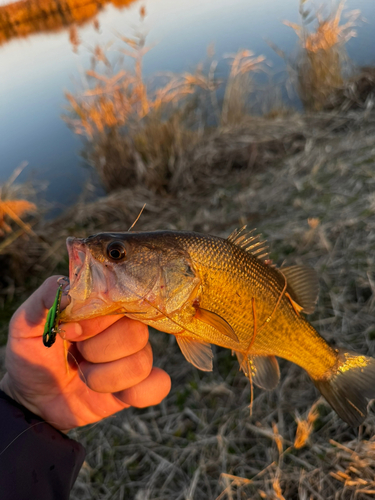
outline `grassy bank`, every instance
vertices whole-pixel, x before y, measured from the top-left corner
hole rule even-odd
[[[57,220],[44,224],[42,234],[52,247],[47,252],[36,239],[30,238],[26,250],[16,247],[21,263],[24,259],[31,265],[31,255],[44,256],[44,263],[51,271],[62,262],[67,264],[64,240],[67,235],[84,235],[100,230],[127,230],[145,201],[147,206],[137,225],[138,230],[165,228],[195,230],[226,236],[236,226],[246,223],[259,229],[269,241],[275,263],[298,263],[311,265],[318,271],[321,287],[318,308],[310,320],[330,343],[375,356],[374,307],[375,204],[374,200],[375,120],[359,111],[349,117],[330,114],[308,115],[276,120],[257,119],[237,130],[219,132],[197,150],[194,160],[202,182],[193,184],[177,196],[153,193],[141,186],[117,191],[90,204],[82,203]],[[184,361],[172,337],[157,331],[151,335],[155,364],[166,369],[172,375],[173,387],[170,395],[160,407],[143,410],[130,410],[90,428],[78,430],[72,434],[86,445],[88,452],[87,461],[74,488],[72,499],[108,498],[171,499],[261,498],[368,499],[374,489],[375,459],[375,419],[373,411],[359,431],[348,429],[321,399],[317,404],[318,418],[307,417],[318,396],[302,369],[289,363],[281,362],[281,382],[277,389],[269,393],[255,389],[253,416],[249,416],[250,388],[229,351],[216,348],[214,373],[201,373]],[[256,162],[241,165],[241,158],[249,158],[249,151],[257,151]],[[294,446],[298,424],[300,437],[308,438],[302,447]],[[277,151],[275,144],[283,145],[284,153],[270,158],[270,150]],[[216,164],[223,153],[234,161]],[[41,279],[36,269],[33,280]],[[265,141],[269,146],[262,150]]]
[[[229,351],[216,348],[214,373],[204,374],[185,363],[172,337],[156,331],[151,337],[156,363],[172,375],[173,387],[171,394],[160,407],[142,411],[132,410],[92,428],[75,434],[89,449],[87,465],[82,471],[74,490],[74,498],[207,499],[228,498],[301,498],[326,499],[370,498],[374,489],[375,457],[375,419],[373,411],[359,431],[350,429],[321,401],[305,373],[299,367],[283,362],[280,387],[270,393],[256,390],[252,418],[249,414],[250,388]],[[225,236],[236,226],[245,223],[258,228],[270,242],[272,258],[277,262],[309,264],[316,269],[320,278],[321,290],[317,312],[309,319],[331,344],[375,355],[374,308],[375,205],[373,196],[375,156],[375,124],[360,117],[352,122],[326,117],[326,129],[321,127],[323,116],[319,117],[320,126],[314,129],[314,116],[279,122],[283,132],[297,122],[300,130],[298,150],[269,165],[242,171],[228,168],[226,175],[211,178],[210,188],[193,189],[172,204],[167,197],[136,190],[118,191],[91,208],[94,228],[125,229],[146,200],[148,208],[137,224],[139,230],[163,228],[198,230]],[[277,134],[272,124],[259,120],[252,131],[268,129]],[[212,142],[218,147],[221,140],[233,147],[234,137],[216,136]],[[245,128],[236,132],[238,143],[251,136],[251,129]],[[316,419],[307,416],[315,403],[318,414]],[[213,152],[207,144],[205,163]],[[295,445],[298,425],[301,440]],[[107,220],[104,226],[100,225],[100,217]],[[129,205],[134,212],[126,212]]]

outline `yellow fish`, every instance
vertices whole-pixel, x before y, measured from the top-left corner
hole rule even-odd
[[[345,351],[331,348],[305,318],[303,313],[313,313],[318,295],[318,281],[314,270],[301,266],[284,267],[277,269],[270,264],[265,243],[245,227],[231,234],[228,239],[191,232],[163,231],[145,232],[101,233],[84,239],[68,238],[67,243],[70,260],[70,304],[61,315],[61,320],[67,322],[111,314],[123,314],[165,332],[175,335],[179,346],[186,359],[200,370],[212,371],[212,352],[210,344],[215,344],[235,351],[242,369],[256,385],[267,390],[274,388],[279,380],[279,368],[275,355],[297,364],[307,371],[316,386],[331,406],[344,421],[353,426],[359,426],[366,417],[368,399],[375,397],[375,359]]]

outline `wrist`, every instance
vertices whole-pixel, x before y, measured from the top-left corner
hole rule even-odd
[[[1,390],[8,396],[16,401],[16,402],[20,403],[12,393],[9,382],[9,376],[7,372],[0,381],[0,390]]]
[[[36,415],[42,417],[42,416],[38,409],[35,405],[31,404],[16,391],[12,384],[8,373],[7,372],[0,381],[0,389],[8,396],[19,404],[23,406]]]
[[[12,384],[8,373],[7,372],[0,381],[0,390],[3,392],[17,403],[21,405],[34,414],[40,417],[45,420],[46,420],[43,415],[39,410],[37,406],[27,401],[27,400],[17,393]],[[61,429],[56,427],[61,433],[67,434],[70,429]],[[47,421],[53,428],[55,426],[47,420]]]

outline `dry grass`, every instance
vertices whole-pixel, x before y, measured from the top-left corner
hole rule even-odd
[[[36,189],[29,183],[16,183],[17,178],[28,163],[25,162],[15,169],[8,181],[0,185],[0,266],[1,270],[0,277],[0,345],[6,339],[7,327],[12,311],[10,304],[14,302],[14,297],[25,289],[25,282],[27,278],[27,271],[30,261],[27,251],[29,242],[35,241],[44,253],[46,248],[40,236],[35,233],[33,227],[40,223],[43,207],[42,203],[39,209],[33,201],[36,201]],[[21,283],[21,289],[17,288]]]
[[[352,110],[363,110],[367,113],[371,113],[373,111],[375,100],[375,68],[369,67],[364,67],[359,70],[359,72],[344,82],[343,85],[330,95],[327,100],[324,107],[327,110],[339,110],[342,112],[346,112]]]
[[[375,288],[373,275],[375,248],[374,152],[375,124],[370,116],[366,122],[363,114],[344,116],[321,114],[269,121],[261,118],[254,119],[236,131],[218,131],[207,143],[199,145],[191,158],[193,178],[176,196],[154,193],[142,186],[115,192],[92,203],[81,203],[59,219],[36,227],[34,231],[52,246],[48,252],[38,240],[30,240],[27,250],[11,245],[9,251],[27,259],[29,280],[43,265],[49,274],[67,265],[64,237],[68,235],[82,236],[100,230],[127,230],[146,201],[146,209],[137,224],[137,229],[190,229],[226,236],[237,226],[246,223],[259,229],[269,241],[274,262],[302,263],[314,266],[320,276],[321,292],[317,312],[309,319],[329,342],[371,355],[375,354],[374,338]],[[250,390],[247,379],[238,370],[238,365],[228,350],[216,348],[214,373],[202,373],[184,361],[172,336],[153,331],[151,337],[155,362],[171,374],[173,385],[170,395],[160,406],[143,410],[130,409],[99,424],[71,433],[87,447],[87,459],[72,493],[72,499],[152,499],[179,500],[280,499],[361,500],[373,498],[375,466],[374,447],[375,418],[373,411],[359,431],[348,428],[318,396],[312,384],[299,367],[286,362],[281,363],[281,384],[270,393],[255,389],[252,418],[249,414]]]
[[[293,73],[293,78],[297,83],[297,92],[306,110],[318,111],[325,107],[328,97],[344,84],[344,75],[348,60],[345,45],[352,37],[356,36],[355,27],[359,17],[359,11],[352,11],[347,14],[347,20],[344,24],[340,24],[344,7],[345,0],[342,0],[338,3],[331,5],[331,12],[325,13],[326,8],[323,4],[320,8],[312,7],[307,9],[307,0],[300,0],[300,12],[302,21],[301,25],[285,21],[286,25],[292,27],[299,39],[299,53],[294,61],[289,63]],[[315,8],[315,13],[311,12]]]
[[[131,37],[118,36],[123,43],[120,47],[111,44],[105,48],[95,47],[92,59],[92,68],[86,72],[86,88],[74,94],[67,94],[69,112],[64,118],[75,133],[84,137],[83,157],[96,173],[102,185],[108,193],[118,189],[131,188],[141,184],[154,193],[178,196],[178,192],[206,178],[204,164],[200,172],[195,166],[196,150],[201,151],[205,143],[212,144],[223,131],[233,135],[235,142],[238,127],[247,126],[253,118],[249,111],[250,96],[253,90],[253,74],[263,70],[264,56],[256,56],[248,49],[227,57],[230,63],[229,76],[225,82],[218,80],[215,73],[218,61],[214,57],[213,49],[209,48],[208,60],[197,67],[195,72],[159,77],[158,86],[147,84],[144,79],[142,69],[144,55],[149,51],[145,37],[140,30]],[[332,12],[325,14],[320,10],[312,14],[307,11],[305,2],[301,2],[302,25],[289,24],[298,34],[300,41],[300,52],[294,64],[299,94],[307,110],[331,109],[342,110],[354,107],[354,100],[365,103],[363,107],[371,111],[373,100],[373,80],[362,78],[355,87],[344,79],[345,44],[354,34],[353,29],[359,14],[351,11],[345,24],[340,24],[344,3],[340,2]],[[274,159],[284,153],[285,141],[282,137],[282,143],[257,140],[249,146],[252,150],[246,168],[257,165],[259,157]],[[283,118],[293,114],[281,104],[277,105],[265,94],[263,108],[269,106],[268,118]],[[116,51],[133,60],[133,67],[126,66],[123,60],[113,56]],[[308,30],[314,16],[315,30]],[[219,102],[219,87],[223,85],[221,102]],[[243,168],[242,159],[238,164]],[[142,10],[141,19],[146,14]],[[276,96],[273,90],[268,93]]]
[[[111,58],[109,48],[96,47],[92,59],[92,68],[86,72],[86,89],[74,95],[69,92],[66,96],[69,102],[68,113],[64,118],[75,133],[83,136],[85,145],[83,156],[97,173],[102,184],[108,192],[141,184],[145,185],[151,192],[176,192],[176,179],[189,163],[189,158],[199,143],[209,140],[210,131],[222,127],[231,127],[241,124],[248,119],[247,107],[249,94],[252,90],[251,75],[262,69],[263,56],[255,57],[249,50],[242,50],[232,56],[227,56],[230,60],[230,73],[225,85],[223,101],[219,106],[217,90],[222,83],[215,76],[217,62],[214,58],[213,48],[209,48],[208,61],[199,65],[194,73],[184,73],[180,75],[164,75],[156,88],[147,85],[142,74],[143,57],[150,49],[143,34],[139,31],[132,38],[120,36],[125,45],[116,49],[135,62],[131,70],[121,59]]]
[[[231,126],[240,124],[243,120],[245,115],[245,111],[249,103],[249,95],[251,91],[251,75],[263,69],[261,63],[265,61],[265,56],[254,57],[254,54],[248,50],[241,50],[234,54],[226,57],[230,59],[230,71],[226,85],[225,90],[221,113],[221,125],[227,125]]]
[[[125,48],[121,47],[116,50],[134,61],[134,68],[129,70],[123,62],[123,58],[110,61],[108,52],[112,42],[104,48],[96,46],[92,55],[92,68],[86,71],[86,88],[76,95],[65,93],[70,105],[67,108],[69,114],[63,117],[76,134],[82,135],[90,141],[97,140],[102,135],[124,128],[124,132],[129,135],[141,128],[139,124],[146,118],[162,112],[169,104],[181,101],[185,96],[193,93],[196,80],[192,75],[170,76],[165,85],[158,87],[154,92],[148,92],[147,85],[144,80],[142,69],[144,55],[152,48],[146,45],[146,37],[140,32],[136,32],[132,38],[121,36],[121,40],[125,44]]]
[[[9,180],[0,186],[0,237],[4,237],[0,243],[0,254],[9,245],[19,237],[24,234],[29,235],[34,235],[30,225],[23,220],[23,217],[31,213],[35,214],[38,210],[36,205],[30,201],[21,198],[24,196],[33,196],[34,192],[30,186],[15,184],[15,180],[27,165],[26,161],[14,171]]]
[[[359,431],[348,428],[317,395],[311,383],[297,366],[281,362],[281,382],[277,389],[268,393],[256,389],[252,417],[249,416],[250,388],[229,351],[216,348],[214,373],[210,374],[199,372],[184,361],[172,337],[155,331],[151,338],[157,364],[171,373],[173,384],[171,395],[160,406],[144,410],[129,410],[96,426],[72,433],[88,448],[87,462],[73,490],[73,499],[111,498],[158,499],[323,499],[373,499],[375,464],[374,446],[375,417],[372,412]],[[258,227],[270,241],[273,259],[278,262],[313,264],[319,274],[322,288],[317,312],[310,318],[314,325],[332,344],[347,346],[364,353],[375,355],[373,317],[375,310],[373,273],[375,249],[375,206],[373,193],[375,153],[373,149],[375,130],[374,124],[359,121],[366,131],[343,132],[336,118],[326,116],[325,129],[319,128],[312,117],[299,118],[299,128],[307,134],[304,147],[273,165],[250,175],[230,172],[206,193],[197,207],[193,191],[184,193],[183,199],[171,202],[154,195],[137,225],[139,230],[162,228],[201,230],[225,236],[237,225],[245,223]],[[90,213],[98,217],[97,228],[108,219],[106,229],[123,229],[145,201],[147,192],[140,190],[112,194]],[[290,122],[280,122],[284,129],[297,121],[295,116]],[[260,119],[256,128],[260,129],[263,123]]]
[[[69,103],[68,114],[64,118],[75,133],[86,138],[84,155],[88,163],[95,169],[103,186],[108,192],[123,187],[131,187],[142,182],[150,189],[159,190],[164,188],[178,159],[188,144],[194,144],[195,134],[182,126],[181,111],[175,109],[175,105],[194,92],[194,85],[202,85],[202,81],[192,75],[169,76],[166,83],[152,92],[148,91],[142,75],[142,58],[149,49],[142,34],[137,34],[132,38],[122,37],[126,48],[119,49],[134,60],[134,70],[125,69],[123,65],[119,69],[118,64],[109,61],[104,50],[97,46],[94,52],[92,69],[87,71],[87,89],[78,95],[66,94]]]

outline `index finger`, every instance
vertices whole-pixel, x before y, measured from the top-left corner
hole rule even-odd
[[[70,323],[61,323],[60,328],[62,332],[62,337],[67,340],[76,342],[85,340],[92,337],[105,330],[110,326],[120,320],[125,315],[110,315],[93,318]]]

